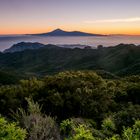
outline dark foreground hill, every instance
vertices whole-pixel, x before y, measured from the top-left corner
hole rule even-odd
[[[45,45],[39,49],[29,50],[25,50],[21,52],[9,53],[0,53],[0,68],[3,70],[7,69],[16,71],[24,73],[27,75],[43,75],[56,73],[61,71],[70,70],[98,70],[107,71],[117,75],[123,75],[140,74],[140,47],[130,44],[121,44],[113,47],[103,48],[105,47],[100,47],[97,49],[79,49],[77,48],[73,49],[67,48],[63,48],[53,45]]]

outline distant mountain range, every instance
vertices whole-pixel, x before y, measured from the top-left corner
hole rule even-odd
[[[52,46],[50,45],[45,45],[37,42],[33,43],[29,42],[21,42],[16,44],[15,44],[9,48],[4,50],[3,53],[9,53],[20,52],[26,50],[32,50],[37,49],[48,46]],[[62,45],[58,45],[58,47],[71,48],[80,48],[84,49],[84,48],[88,49],[92,49],[92,47],[90,46],[78,44],[66,44]],[[95,48],[94,46],[93,48]]]
[[[4,50],[4,54],[5,53],[11,52],[9,53],[18,52],[20,52],[28,49],[32,50],[30,49],[38,49],[45,46],[43,45],[45,44],[42,44],[37,42],[33,43],[29,42],[22,42],[15,44],[11,47],[7,49]]]
[[[45,36],[104,36],[106,35],[98,34],[94,34],[88,33],[77,31],[72,31],[70,32],[59,29],[57,29],[51,32],[38,34],[33,34],[31,35]]]
[[[118,75],[123,75],[140,74],[140,46],[138,46],[131,44],[122,44],[112,47],[103,47],[101,46],[96,49],[84,48],[86,49],[74,48],[76,49],[65,48],[59,47],[55,45],[44,45],[44,47],[40,47],[39,49],[25,50],[20,52],[6,53],[0,53],[0,65],[1,71],[15,71],[15,73],[19,73],[23,75],[43,75],[56,73],[61,71],[70,70],[100,70],[109,72]],[[37,43],[30,43],[30,47],[31,46],[37,45],[42,46],[42,43],[41,45]]]

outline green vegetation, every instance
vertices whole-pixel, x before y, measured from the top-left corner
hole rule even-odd
[[[23,128],[22,130],[18,125],[17,127],[17,123],[9,123],[5,118],[1,117],[0,118],[0,139],[3,140],[24,140],[26,137],[26,132]]]
[[[26,129],[28,133],[28,138],[26,139],[33,140],[55,140],[60,139],[59,131],[56,124],[54,119],[49,116],[44,115],[41,113],[41,109],[38,103],[33,103],[35,102],[30,99],[26,99],[28,103],[28,107],[27,112],[21,108],[15,113],[17,114],[13,114],[15,119],[19,122],[20,122],[20,125]]]
[[[60,72],[67,70],[102,70],[113,73],[114,74],[120,76],[136,74],[140,74],[140,47],[132,44],[121,44],[114,47],[100,47],[97,49],[80,49],[76,48],[74,49],[66,48],[62,48],[52,45],[46,45],[45,47],[35,50],[26,50],[21,52],[9,53],[0,53],[0,66],[3,70],[16,71],[20,74],[28,76],[30,75],[43,76],[47,74],[52,74]],[[27,47],[35,44],[29,42],[29,46],[27,43]],[[25,46],[26,48],[26,43]]]
[[[0,128],[4,131],[0,131],[1,139],[6,140],[16,140],[25,139],[34,140],[103,140],[139,140],[140,138],[140,76],[130,76],[122,78],[116,77],[100,76],[96,73],[92,71],[65,71],[52,76],[48,75],[39,79],[34,77],[28,80],[21,80],[16,84],[11,85],[7,85],[1,84],[0,89],[0,114],[5,117],[12,122],[7,122],[4,118],[0,118],[1,123]],[[11,131],[15,131],[12,134]],[[11,139],[8,139],[10,135]]]
[[[19,74],[13,71],[9,71],[5,70],[7,71],[1,70],[0,73],[0,85],[14,84],[18,83],[20,80],[21,79],[26,77],[24,76],[25,77],[21,76],[21,74]]]

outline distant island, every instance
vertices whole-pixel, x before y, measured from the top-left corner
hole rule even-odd
[[[107,35],[98,34],[94,34],[88,33],[77,31],[70,31],[72,32],[61,30],[62,29],[57,29],[52,31],[47,33],[33,34],[30,35],[46,36],[105,36]]]

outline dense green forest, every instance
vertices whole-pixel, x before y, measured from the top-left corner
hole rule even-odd
[[[87,48],[83,49],[77,48],[72,49],[68,48],[63,48],[53,45],[45,45],[39,49],[25,50],[18,52],[0,53],[0,140],[140,140],[140,47],[132,44],[121,44],[114,47],[109,47],[107,48],[100,46],[96,49]],[[14,49],[22,47],[17,44]],[[36,48],[35,44],[30,43],[31,47],[33,44]],[[25,42],[21,44],[28,45]]]
[[[67,71],[52,75],[48,75],[40,77],[34,77],[22,80],[17,80],[19,78],[17,73],[16,82],[2,82],[7,80],[5,79],[1,80],[0,93],[0,136],[2,140],[72,140],[140,140],[140,75],[135,75],[120,77],[110,73],[98,71],[99,72],[83,70],[84,71]],[[6,78],[6,75],[2,78]]]
[[[29,50],[25,50],[20,52],[8,53],[0,53],[0,65],[1,71],[12,71],[12,73],[19,73],[19,77],[21,75],[27,77],[30,75],[39,76],[44,76],[48,74],[53,74],[64,71],[69,70],[102,70],[113,73],[113,74],[121,76],[128,75],[133,75],[140,74],[140,46],[138,46],[131,44],[119,44],[119,45],[111,47],[104,47],[100,46],[96,49],[84,48],[86,49],[74,48],[75,49],[67,48],[63,48],[53,45],[45,45],[39,49]],[[24,47],[29,46],[34,43],[24,43]],[[16,46],[17,48],[22,44],[17,44]]]

